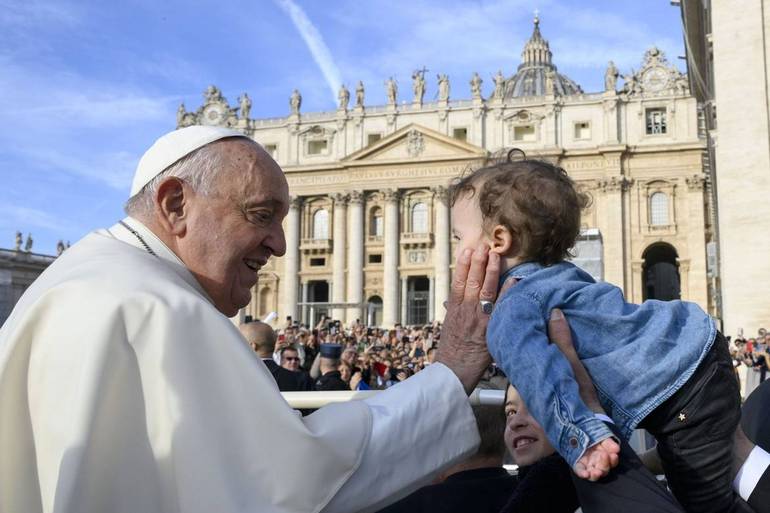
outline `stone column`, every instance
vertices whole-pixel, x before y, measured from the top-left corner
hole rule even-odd
[[[364,282],[364,274],[363,270],[364,264],[364,195],[358,191],[350,191],[349,196],[349,207],[348,211],[349,219],[348,263],[347,284],[347,302],[362,304],[364,300],[363,296]],[[362,307],[348,308],[346,322],[350,323],[359,317],[363,322],[367,322],[362,313]]]
[[[331,196],[334,200],[333,221],[333,229],[332,290],[331,298],[333,303],[341,303],[345,302],[345,296],[346,288],[345,279],[346,257],[347,215],[347,195],[337,193]],[[332,319],[339,320],[345,322],[345,308],[332,308],[331,313]]]
[[[434,203],[435,215],[435,226],[434,271],[435,279],[433,307],[433,317],[437,320],[443,320],[445,311],[443,303],[448,300],[450,287],[450,220],[448,204],[448,192],[445,187],[440,186],[432,189],[435,199]]]
[[[300,216],[302,201],[301,197],[292,197],[289,212],[286,219],[286,245],[285,270],[283,289],[284,303],[283,307],[284,311],[284,316],[292,316],[293,321],[298,319],[298,306],[299,270],[300,222]]]
[[[388,189],[383,192],[385,203],[384,221],[385,225],[384,236],[383,287],[384,291],[383,304],[383,327],[392,328],[399,320],[399,249],[400,244],[399,215],[399,191],[392,189]]]
[[[433,321],[435,317],[435,277],[429,277],[429,294],[428,299],[429,297],[428,312],[428,321],[429,323]]]
[[[400,292],[400,298],[401,304],[400,315],[401,323],[405,325],[408,321],[408,315],[407,311],[408,303],[408,277],[402,277],[400,284],[401,287]]]

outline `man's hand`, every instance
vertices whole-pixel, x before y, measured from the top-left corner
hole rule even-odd
[[[584,454],[576,463],[573,470],[578,477],[592,481],[596,481],[607,475],[611,469],[618,465],[619,459],[620,448],[619,444],[612,439],[608,438],[593,446],[588,448]]]
[[[458,257],[453,281],[451,287],[441,339],[435,360],[447,366],[457,375],[468,394],[472,392],[486,368],[491,362],[486,343],[486,329],[490,316],[482,311],[480,301],[494,301],[497,295],[497,288],[500,271],[500,257],[495,253],[489,254],[487,246],[482,244],[474,252],[467,248]]]

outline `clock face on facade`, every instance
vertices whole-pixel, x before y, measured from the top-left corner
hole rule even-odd
[[[204,109],[202,117],[202,124],[209,125],[220,125],[224,118],[224,108],[220,105],[215,104],[211,104]]]
[[[658,67],[654,67],[645,72],[642,78],[642,83],[645,90],[652,91],[659,91],[665,88],[669,80],[668,72],[664,68]]]

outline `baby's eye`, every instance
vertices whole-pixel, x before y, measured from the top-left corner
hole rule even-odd
[[[458,242],[460,241],[460,237],[456,235],[453,235],[452,238],[454,241],[458,241]]]

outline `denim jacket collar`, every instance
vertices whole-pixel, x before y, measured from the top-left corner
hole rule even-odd
[[[503,272],[499,279],[499,284],[498,289],[502,287],[503,283],[510,277],[521,279],[526,277],[543,268],[544,266],[536,262],[525,262],[512,267],[504,272]]]

